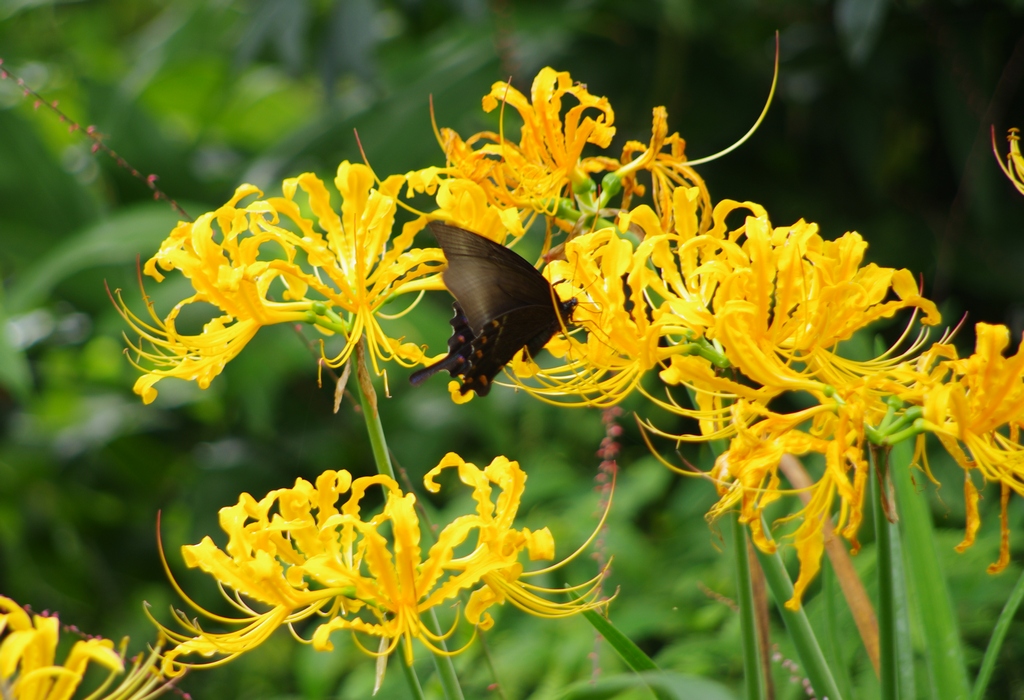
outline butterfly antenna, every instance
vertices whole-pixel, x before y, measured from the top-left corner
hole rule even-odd
[[[610,337],[598,327],[591,328],[582,324],[575,324],[591,333],[604,345],[610,350],[617,352],[616,348],[610,343]],[[576,298],[577,305],[584,304],[592,304],[596,309],[600,310],[600,305],[594,301],[589,299],[579,300],[579,294],[585,295],[587,290],[598,281],[599,277],[595,277],[591,282],[581,289],[578,294],[573,294],[573,298]],[[559,315],[559,320],[562,331],[567,337],[570,333],[569,329],[564,324]],[[552,285],[553,302],[557,304],[561,301],[557,296]],[[569,280],[560,280],[560,282],[567,282],[572,286],[573,282]]]
[[[775,53],[773,78],[768,98],[758,119],[743,137],[728,147],[714,154],[698,159],[685,162],[685,165],[690,167],[711,162],[728,154],[740,147],[754,134],[761,124],[769,111],[777,85],[779,70],[779,31],[775,32]]]

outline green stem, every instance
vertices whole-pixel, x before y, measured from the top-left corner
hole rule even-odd
[[[720,369],[730,369],[732,366],[730,360],[704,337],[701,337],[696,339],[684,346],[686,354],[695,354],[707,360]]]
[[[825,600],[825,621],[826,629],[825,633],[828,643],[831,668],[835,670],[838,682],[844,693],[851,696],[850,689],[852,685],[847,667],[843,660],[837,635],[838,629],[836,602],[836,574],[830,561],[826,560],[822,566],[822,594]]]
[[[483,655],[489,669],[491,675],[494,680],[494,689],[501,700],[507,700],[507,697],[498,678],[497,670],[488,644],[486,640],[486,633],[480,630],[479,635],[479,641]]]
[[[395,480],[395,474],[390,458],[377,404],[377,397],[366,361],[363,340],[356,347],[356,364],[357,386],[363,413],[375,462],[379,473]],[[447,700],[465,700],[451,657],[444,654],[433,654],[437,672]],[[442,633],[434,608],[427,610],[427,625],[432,633],[440,637]],[[443,652],[448,651],[444,639],[437,639],[436,644]]]
[[[750,560],[748,556],[746,529],[738,520],[738,516],[733,522],[734,542],[734,550],[736,563],[737,595],[740,617],[746,697],[750,700],[761,700],[764,696],[764,684],[758,647],[753,592],[750,571]]]
[[[367,428],[372,451],[378,473],[396,480],[396,475],[391,462],[383,429],[378,410],[376,392],[373,386],[365,360],[363,344],[361,340],[356,350],[357,365],[356,369],[358,394],[362,411]]]
[[[872,445],[870,449],[872,474],[869,478],[872,497],[877,556],[878,582],[878,619],[879,633],[881,700],[899,700],[897,675],[898,663],[895,645],[895,616],[891,533],[887,513],[886,494],[888,451]]]
[[[425,696],[418,678],[412,665],[406,664],[403,660],[399,662],[414,700],[425,700]],[[409,642],[403,640],[402,643],[403,646]]]
[[[974,700],[983,700],[1003,642],[1015,614],[1024,597],[1024,573],[1022,573],[1015,586],[1001,613],[993,630],[992,636],[986,650],[980,670],[975,682],[972,698]]]
[[[793,584],[778,552],[767,554],[754,547],[788,632],[802,663],[802,667],[814,690],[815,697],[820,698],[827,697],[831,700],[842,700],[842,696],[803,608],[793,611],[783,604],[793,596]]]
[[[899,524],[890,522],[889,525],[892,554],[891,562],[893,579],[894,607],[894,643],[897,662],[897,680],[900,698],[916,698],[916,682],[914,666],[914,653],[910,622],[908,588],[904,562],[903,543],[900,535]]]

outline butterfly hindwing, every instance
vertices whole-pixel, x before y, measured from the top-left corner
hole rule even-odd
[[[455,315],[450,321],[453,331],[448,341],[448,354],[437,362],[413,373],[410,377],[410,384],[418,385],[440,370],[447,370],[451,376],[459,376],[468,363],[472,350],[473,341],[476,335],[469,325],[465,315],[458,301],[453,304]]]
[[[531,357],[538,353],[559,328],[559,322],[552,306],[547,324],[542,326],[538,322],[538,314],[542,310],[536,307],[520,307],[490,322],[472,342],[467,364],[460,368],[459,375],[463,377],[462,393],[472,390],[484,397],[489,391],[493,379],[507,363],[511,361],[520,350],[526,348]]]

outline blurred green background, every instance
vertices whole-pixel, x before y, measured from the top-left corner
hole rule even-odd
[[[970,349],[973,322],[1008,323],[1018,340],[1024,325],[1024,200],[1002,176],[990,151],[989,129],[1024,125],[1024,2],[1006,1],[846,0],[638,0],[274,0],[51,2],[44,0],[0,0],[0,54],[3,64],[81,123],[107,134],[106,142],[195,215],[220,205],[242,181],[276,194],[282,178],[310,170],[330,178],[340,159],[358,160],[354,128],[379,175],[443,163],[429,123],[428,100],[432,94],[438,121],[466,135],[497,124],[479,105],[492,82],[510,78],[523,91],[544,64],[562,69],[612,101],[618,132],[612,154],[629,138],[648,140],[652,106],[664,104],[694,159],[729,145],[756,120],[771,82],[775,30],[781,41],[780,88],[765,123],[743,149],[701,168],[714,198],[750,199],[766,206],[776,224],[816,220],[827,239],[858,229],[870,243],[871,261],[916,271],[952,326],[966,313],[969,323],[958,342]],[[0,593],[107,637],[131,634],[135,650],[152,638],[141,601],[168,621],[167,605],[176,603],[156,553],[156,513],[162,511],[164,541],[178,580],[203,603],[217,605],[210,582],[184,571],[177,548],[216,531],[216,512],[246,490],[257,496],[333,467],[365,475],[374,471],[363,424],[348,401],[333,415],[331,387],[317,388],[315,361],[290,328],[266,328],[205,392],[184,383],[162,382],[159,401],[145,408],[130,390],[136,374],[121,354],[123,326],[102,286],[120,287],[139,311],[135,256],[149,257],[177,219],[168,206],[44,110],[35,111],[10,79],[0,89]],[[612,618],[666,669],[713,678],[735,689],[741,682],[737,614],[712,594],[734,595],[728,538],[703,520],[715,496],[708,484],[675,477],[650,458],[627,411],[618,492],[600,555],[614,558]],[[604,430],[596,410],[556,410],[503,389],[465,409],[450,404],[441,379],[412,391],[393,367],[382,417],[395,457],[415,481],[451,449],[483,466],[497,453],[520,460],[530,476],[522,523],[552,528],[562,556],[584,540],[597,521],[596,452]],[[281,632],[259,650],[224,668],[188,676],[181,686],[198,698],[356,698],[370,695],[374,664],[338,634],[336,654],[315,654]],[[552,624],[503,609],[488,642],[507,698],[549,698],[573,682],[621,668],[581,618]],[[936,453],[932,467],[947,486],[930,494],[972,669],[1020,567],[990,578],[983,568],[997,557],[998,496],[987,492],[980,542],[963,556],[952,553],[964,523],[959,471]],[[807,605],[841,667],[850,698],[873,698],[878,688],[845,612],[829,631],[818,584]],[[990,696],[1024,698],[1024,626],[1013,624]],[[438,294],[401,330],[411,339],[443,349],[450,301]],[[478,645],[455,659],[470,697],[497,697]],[[430,505],[438,523],[472,506],[452,482]],[[147,286],[161,310],[184,296],[182,285],[172,281]],[[778,698],[807,697],[778,663],[775,676]],[[856,564],[869,578],[875,564],[869,525]],[[595,564],[583,559],[565,573],[575,583],[592,576]],[[383,697],[404,697],[401,674],[392,667]],[[675,426],[637,401],[625,407]],[[1010,511],[1016,534],[1024,516],[1019,498]],[[772,639],[793,658],[779,624]],[[428,679],[431,664],[423,653],[416,664]],[[920,667],[918,697],[930,696]]]

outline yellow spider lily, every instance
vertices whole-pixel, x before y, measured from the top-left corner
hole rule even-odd
[[[965,498],[967,505],[967,534],[957,550],[962,551],[973,543],[980,521],[977,505],[979,493],[969,474],[976,469],[985,480],[999,483],[1002,489],[1001,546],[999,560],[988,568],[993,574],[1002,571],[1010,561],[1007,510],[1010,490],[1024,496],[1024,448],[1020,441],[1020,429],[1024,419],[1024,347],[1018,347],[1017,353],[1009,357],[1002,356],[1010,344],[1010,331],[1005,326],[980,323],[976,326],[977,340],[974,354],[958,360],[951,345],[933,354],[938,366],[926,378],[922,377],[923,391],[923,428],[935,434],[947,451],[965,471]],[[923,456],[923,434],[919,439],[918,455]]]
[[[518,556],[525,552],[531,560],[554,558],[554,541],[547,527],[537,531],[512,526],[527,479],[517,463],[500,456],[482,470],[451,452],[424,478],[428,491],[437,492],[436,477],[445,469],[456,468],[461,481],[471,488],[477,512],[459,517],[444,527],[425,555],[421,546],[421,524],[415,510],[415,495],[403,493],[391,478],[384,476],[354,478],[346,471],[325,471],[314,485],[300,478],[293,487],[273,491],[259,501],[243,493],[237,505],[221,509],[220,520],[229,542],[223,551],[207,536],[200,544],[182,547],[186,563],[212,575],[221,586],[232,590],[231,603],[242,616],[226,618],[196,609],[214,620],[239,629],[221,633],[208,632],[179,612],[176,620],[186,633],[163,629],[177,645],[165,654],[164,670],[172,676],[191,664],[180,659],[187,655],[218,656],[221,664],[259,645],[276,629],[315,615],[328,618],[314,629],[311,642],[317,650],[333,649],[329,636],[336,630],[348,630],[362,649],[372,656],[389,655],[403,639],[406,663],[412,663],[412,639],[417,639],[434,653],[444,653],[438,644],[456,629],[438,637],[420,618],[430,609],[469,593],[463,617],[471,624],[487,630],[493,623],[488,608],[506,602],[540,617],[559,618],[607,604],[595,599],[601,575],[576,588],[546,589],[525,582],[541,571],[525,572]],[[362,516],[362,500],[370,487],[379,485],[385,491],[385,503],[379,515]],[[572,602],[554,602],[542,596],[582,590],[581,596]],[[381,638],[381,645],[363,646],[359,635]],[[457,557],[455,549],[470,543],[472,550]],[[494,487],[501,490],[492,502]]]
[[[367,166],[342,162],[333,183],[342,197],[339,213],[324,182],[309,173],[283,181],[283,197],[262,198],[260,190],[244,184],[224,206],[189,223],[180,223],[143,268],[146,274],[161,282],[166,271],[176,270],[190,281],[195,293],[177,304],[164,319],[157,315],[147,297],[148,322],[121,305],[122,313],[140,339],[131,345],[136,354],[134,362],[144,373],[134,388],[147,404],[156,398],[155,384],[167,376],[194,380],[204,389],[263,326],[280,323],[308,322],[326,335],[341,334],[347,342],[337,355],[325,360],[331,367],[345,364],[359,339],[366,338],[375,371],[379,372],[378,359],[396,361],[408,367],[421,361],[424,353],[417,345],[390,337],[378,322],[383,304],[400,295],[444,288],[437,274],[444,259],[439,249],[411,248],[417,227],[409,224],[398,236],[392,236],[397,194],[405,179],[394,175],[374,188],[374,176]],[[183,308],[198,302],[210,303],[221,313],[195,334],[179,332],[176,321]],[[303,191],[312,219],[296,200],[299,191]],[[252,195],[258,199],[244,206],[239,202]]]
[[[88,696],[97,700],[145,700],[156,697],[169,687],[166,681],[154,668],[158,659],[157,650],[146,656],[141,655],[116,687],[111,687],[119,675],[125,674],[125,661],[122,654],[115,650],[112,641],[100,638],[81,639],[73,644],[62,664],[58,664],[55,657],[59,639],[60,620],[54,615],[31,615],[9,598],[0,596],[0,697],[13,700],[70,700],[76,693],[90,664],[105,668],[108,672],[106,680]]]

